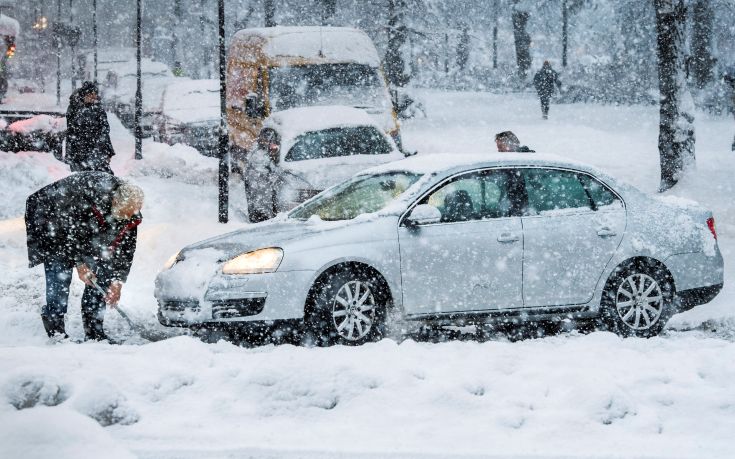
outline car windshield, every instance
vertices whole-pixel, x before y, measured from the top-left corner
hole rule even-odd
[[[347,127],[333,128],[306,133],[298,137],[286,156],[284,161],[296,161],[344,156],[387,154],[392,151],[391,146],[376,128],[368,126],[360,126],[356,127]]]
[[[385,109],[384,84],[376,68],[367,65],[341,63],[343,64],[326,64],[280,67],[273,67],[269,69],[269,84],[271,111],[277,111],[298,107],[328,105],[345,105],[366,108]]]
[[[313,216],[317,216],[323,220],[333,221],[353,219],[361,214],[376,212],[384,208],[403,193],[420,178],[421,174],[406,172],[392,172],[368,176],[357,177],[322,193],[311,201],[307,202],[293,210],[288,216],[294,219],[305,220]]]

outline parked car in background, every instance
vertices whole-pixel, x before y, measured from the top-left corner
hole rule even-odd
[[[213,156],[218,153],[219,127],[221,115],[219,92],[219,80],[206,79],[204,80],[191,80],[177,81],[168,85],[163,92],[160,112],[155,117],[154,138],[159,141],[171,144],[182,143],[192,146],[204,155]]]
[[[227,81],[227,121],[233,158],[240,161],[251,148],[260,131],[263,122],[271,113],[298,107],[340,105],[364,109],[381,129],[392,137],[397,146],[401,148],[399,126],[385,79],[381,69],[381,59],[373,43],[366,33],[356,29],[340,27],[271,27],[239,30],[233,37],[228,50]]]
[[[622,336],[650,337],[659,334],[672,314],[711,301],[723,286],[723,264],[712,213],[690,202],[651,197],[588,166],[543,154],[424,155],[376,167],[325,191],[291,211],[287,217],[249,227],[188,246],[173,257],[156,279],[155,294],[159,303],[159,319],[164,325],[216,327],[298,322],[321,343],[357,344],[382,337],[393,320],[404,330],[418,324],[445,325],[484,325],[530,321],[595,320]]]
[[[132,129],[134,125],[135,99],[137,85],[136,68],[135,61],[116,65],[109,69],[101,89],[103,103],[107,110],[113,111],[127,129]],[[165,64],[147,59],[143,59],[141,63],[142,95],[143,114],[141,119],[141,123],[144,136],[150,136],[153,132],[154,117],[160,113],[163,92],[168,85],[174,82],[182,81],[182,77],[175,77],[171,71]]]
[[[274,113],[264,123],[255,145],[247,155],[244,162],[243,177],[247,198],[250,221],[260,221],[274,217],[277,213],[288,210],[328,188],[371,166],[405,158],[393,141],[366,112],[350,107],[328,106],[296,108]]]

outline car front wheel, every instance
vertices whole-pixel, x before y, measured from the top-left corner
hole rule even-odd
[[[614,272],[603,295],[602,306],[602,318],[606,325],[613,331],[622,336],[651,337],[659,334],[673,313],[674,288],[672,283],[662,268],[637,263]]]
[[[329,275],[317,288],[313,306],[306,316],[306,334],[312,338],[314,344],[321,345],[341,344],[350,345],[357,345],[380,339],[385,334],[385,315],[389,296],[376,277],[367,272],[346,270]]]

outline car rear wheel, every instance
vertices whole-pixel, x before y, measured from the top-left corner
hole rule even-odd
[[[659,334],[673,313],[674,287],[667,274],[661,267],[647,265],[640,263],[635,263],[616,272],[607,284],[606,290],[603,294],[602,307],[602,318],[605,324],[613,331],[622,336],[651,337]]]
[[[316,345],[329,345],[334,344],[357,345],[380,339],[385,333],[386,306],[389,300],[387,293],[375,276],[361,270],[344,270],[329,275],[317,288],[313,303],[305,318],[306,334]]]

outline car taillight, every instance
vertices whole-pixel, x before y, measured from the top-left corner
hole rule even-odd
[[[716,230],[715,221],[713,217],[709,217],[706,222],[709,229],[713,235],[715,239],[717,239],[717,235]]]

